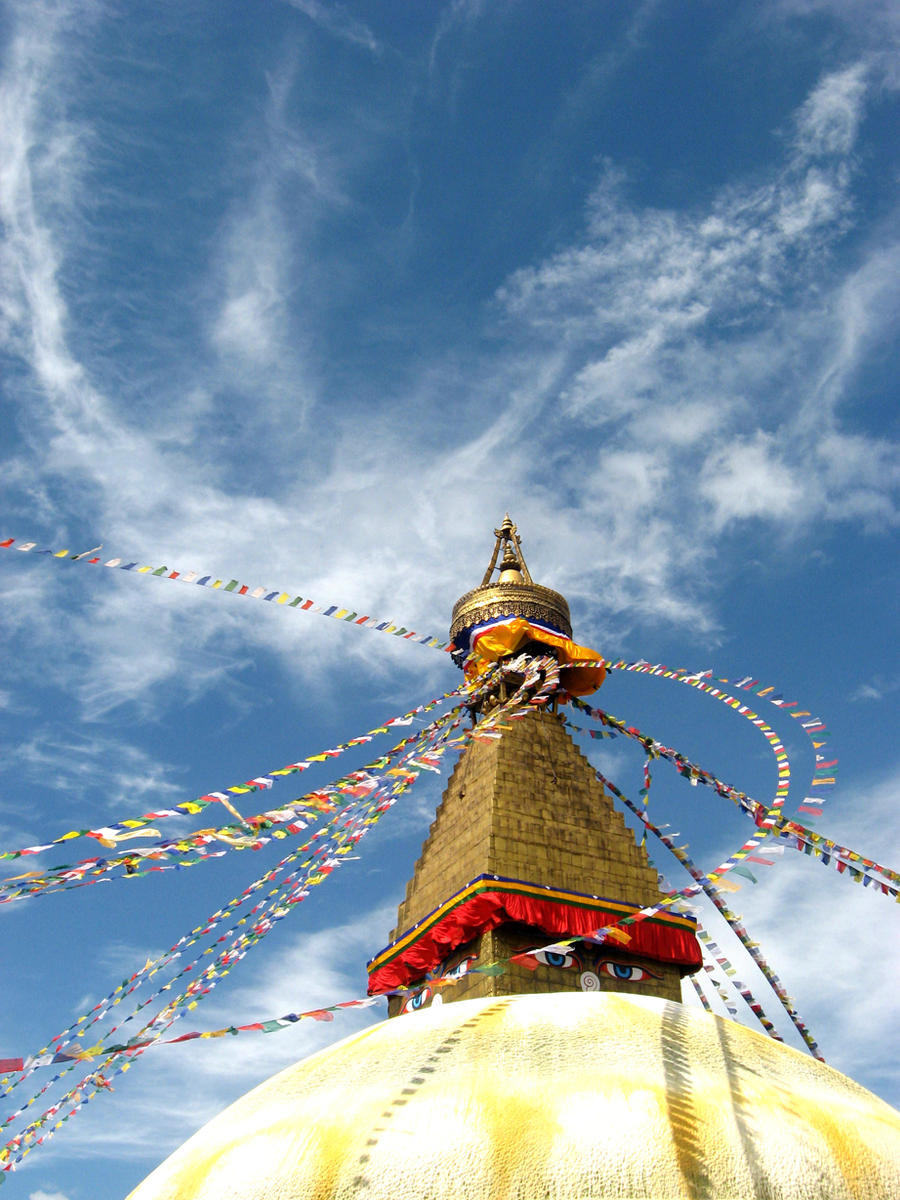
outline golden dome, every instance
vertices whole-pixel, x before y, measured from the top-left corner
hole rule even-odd
[[[567,602],[561,594],[550,588],[531,582],[501,581],[479,586],[460,597],[453,607],[450,631],[451,640],[455,641],[461,632],[485,621],[500,617],[520,616],[532,621],[549,625],[568,637],[572,636],[571,618]]]
[[[507,513],[500,527],[494,531],[496,541],[491,561],[486,571],[481,585],[467,592],[458,599],[452,610],[450,637],[454,642],[466,631],[486,621],[501,617],[518,617],[549,626],[570,638],[572,634],[570,612],[566,599],[553,589],[534,583],[524,559],[516,526]],[[500,566],[497,580],[490,582],[493,571]],[[504,553],[502,560],[496,563],[502,545]]]
[[[431,1200],[669,1200],[714,1197],[718,1200],[879,1200],[900,1195],[900,1114],[834,1069],[735,1023],[655,998],[614,993],[553,993],[456,1002],[376,1024],[286,1070],[245,1095],[192,1137],[131,1194],[130,1200],[304,1200],[427,1198]]]

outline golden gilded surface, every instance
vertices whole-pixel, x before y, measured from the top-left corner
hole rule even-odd
[[[610,993],[566,993],[464,1001],[382,1022],[278,1074],[233,1104],[180,1148],[132,1193],[130,1200],[331,1200],[338,1198],[445,1200],[670,1200],[882,1200],[900,1196],[900,1114],[834,1069],[734,1023],[655,998]]]
[[[572,636],[571,619],[567,602],[561,594],[549,588],[530,582],[498,582],[477,587],[459,598],[453,608],[450,631],[451,641],[464,629],[496,617],[515,616],[546,623],[562,631],[568,637]]]

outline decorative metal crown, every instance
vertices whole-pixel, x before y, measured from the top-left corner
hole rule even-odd
[[[496,540],[492,557],[481,584],[460,597],[453,607],[450,631],[451,640],[456,640],[461,632],[489,620],[503,616],[520,617],[546,624],[570,637],[572,633],[568,603],[561,594],[547,587],[534,583],[526,565],[516,527],[507,513],[499,529],[494,530]],[[499,565],[499,578],[491,582],[502,545],[504,553]]]

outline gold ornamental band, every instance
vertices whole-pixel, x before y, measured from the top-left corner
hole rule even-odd
[[[560,593],[538,584],[509,582],[483,585],[464,594],[454,605],[450,633],[451,640],[462,630],[498,617],[515,616],[546,623],[571,637],[572,633],[569,608],[566,600]]]

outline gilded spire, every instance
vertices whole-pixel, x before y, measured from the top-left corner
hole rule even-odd
[[[500,528],[493,530],[496,540],[490,563],[485,573],[481,586],[489,585],[502,546],[504,551],[500,566],[499,583],[533,583],[532,579],[524,559],[516,526],[507,512]]]
[[[691,918],[655,912],[664,901],[653,866],[605,792],[595,770],[571,740],[556,708],[561,699],[596,691],[606,672],[601,655],[572,641],[568,604],[561,594],[532,581],[515,526],[508,513],[495,533],[493,552],[481,584],[462,596],[454,607],[451,628],[456,660],[471,680],[485,679],[466,702],[474,718],[502,704],[523,678],[513,656],[528,655],[544,671],[551,656],[559,665],[559,690],[541,697],[543,705],[496,725],[497,738],[472,739],[449,780],[400,909],[391,943],[368,963],[371,993],[408,989],[388,1002],[392,1017],[433,1001],[570,989],[631,991],[675,1001],[681,996],[680,978],[702,963]],[[629,927],[627,948],[593,941],[595,932],[648,908],[655,914]],[[492,664],[505,662],[517,674],[489,673]],[[440,989],[452,979],[457,982],[446,998]]]
[[[519,617],[544,625],[566,637],[572,634],[568,604],[560,593],[534,582],[525,561],[516,525],[507,513],[499,528],[494,530],[495,542],[490,562],[480,585],[463,595],[454,605],[450,634],[458,646],[468,649],[468,633],[477,625],[502,617]],[[499,578],[491,580],[499,564]]]

